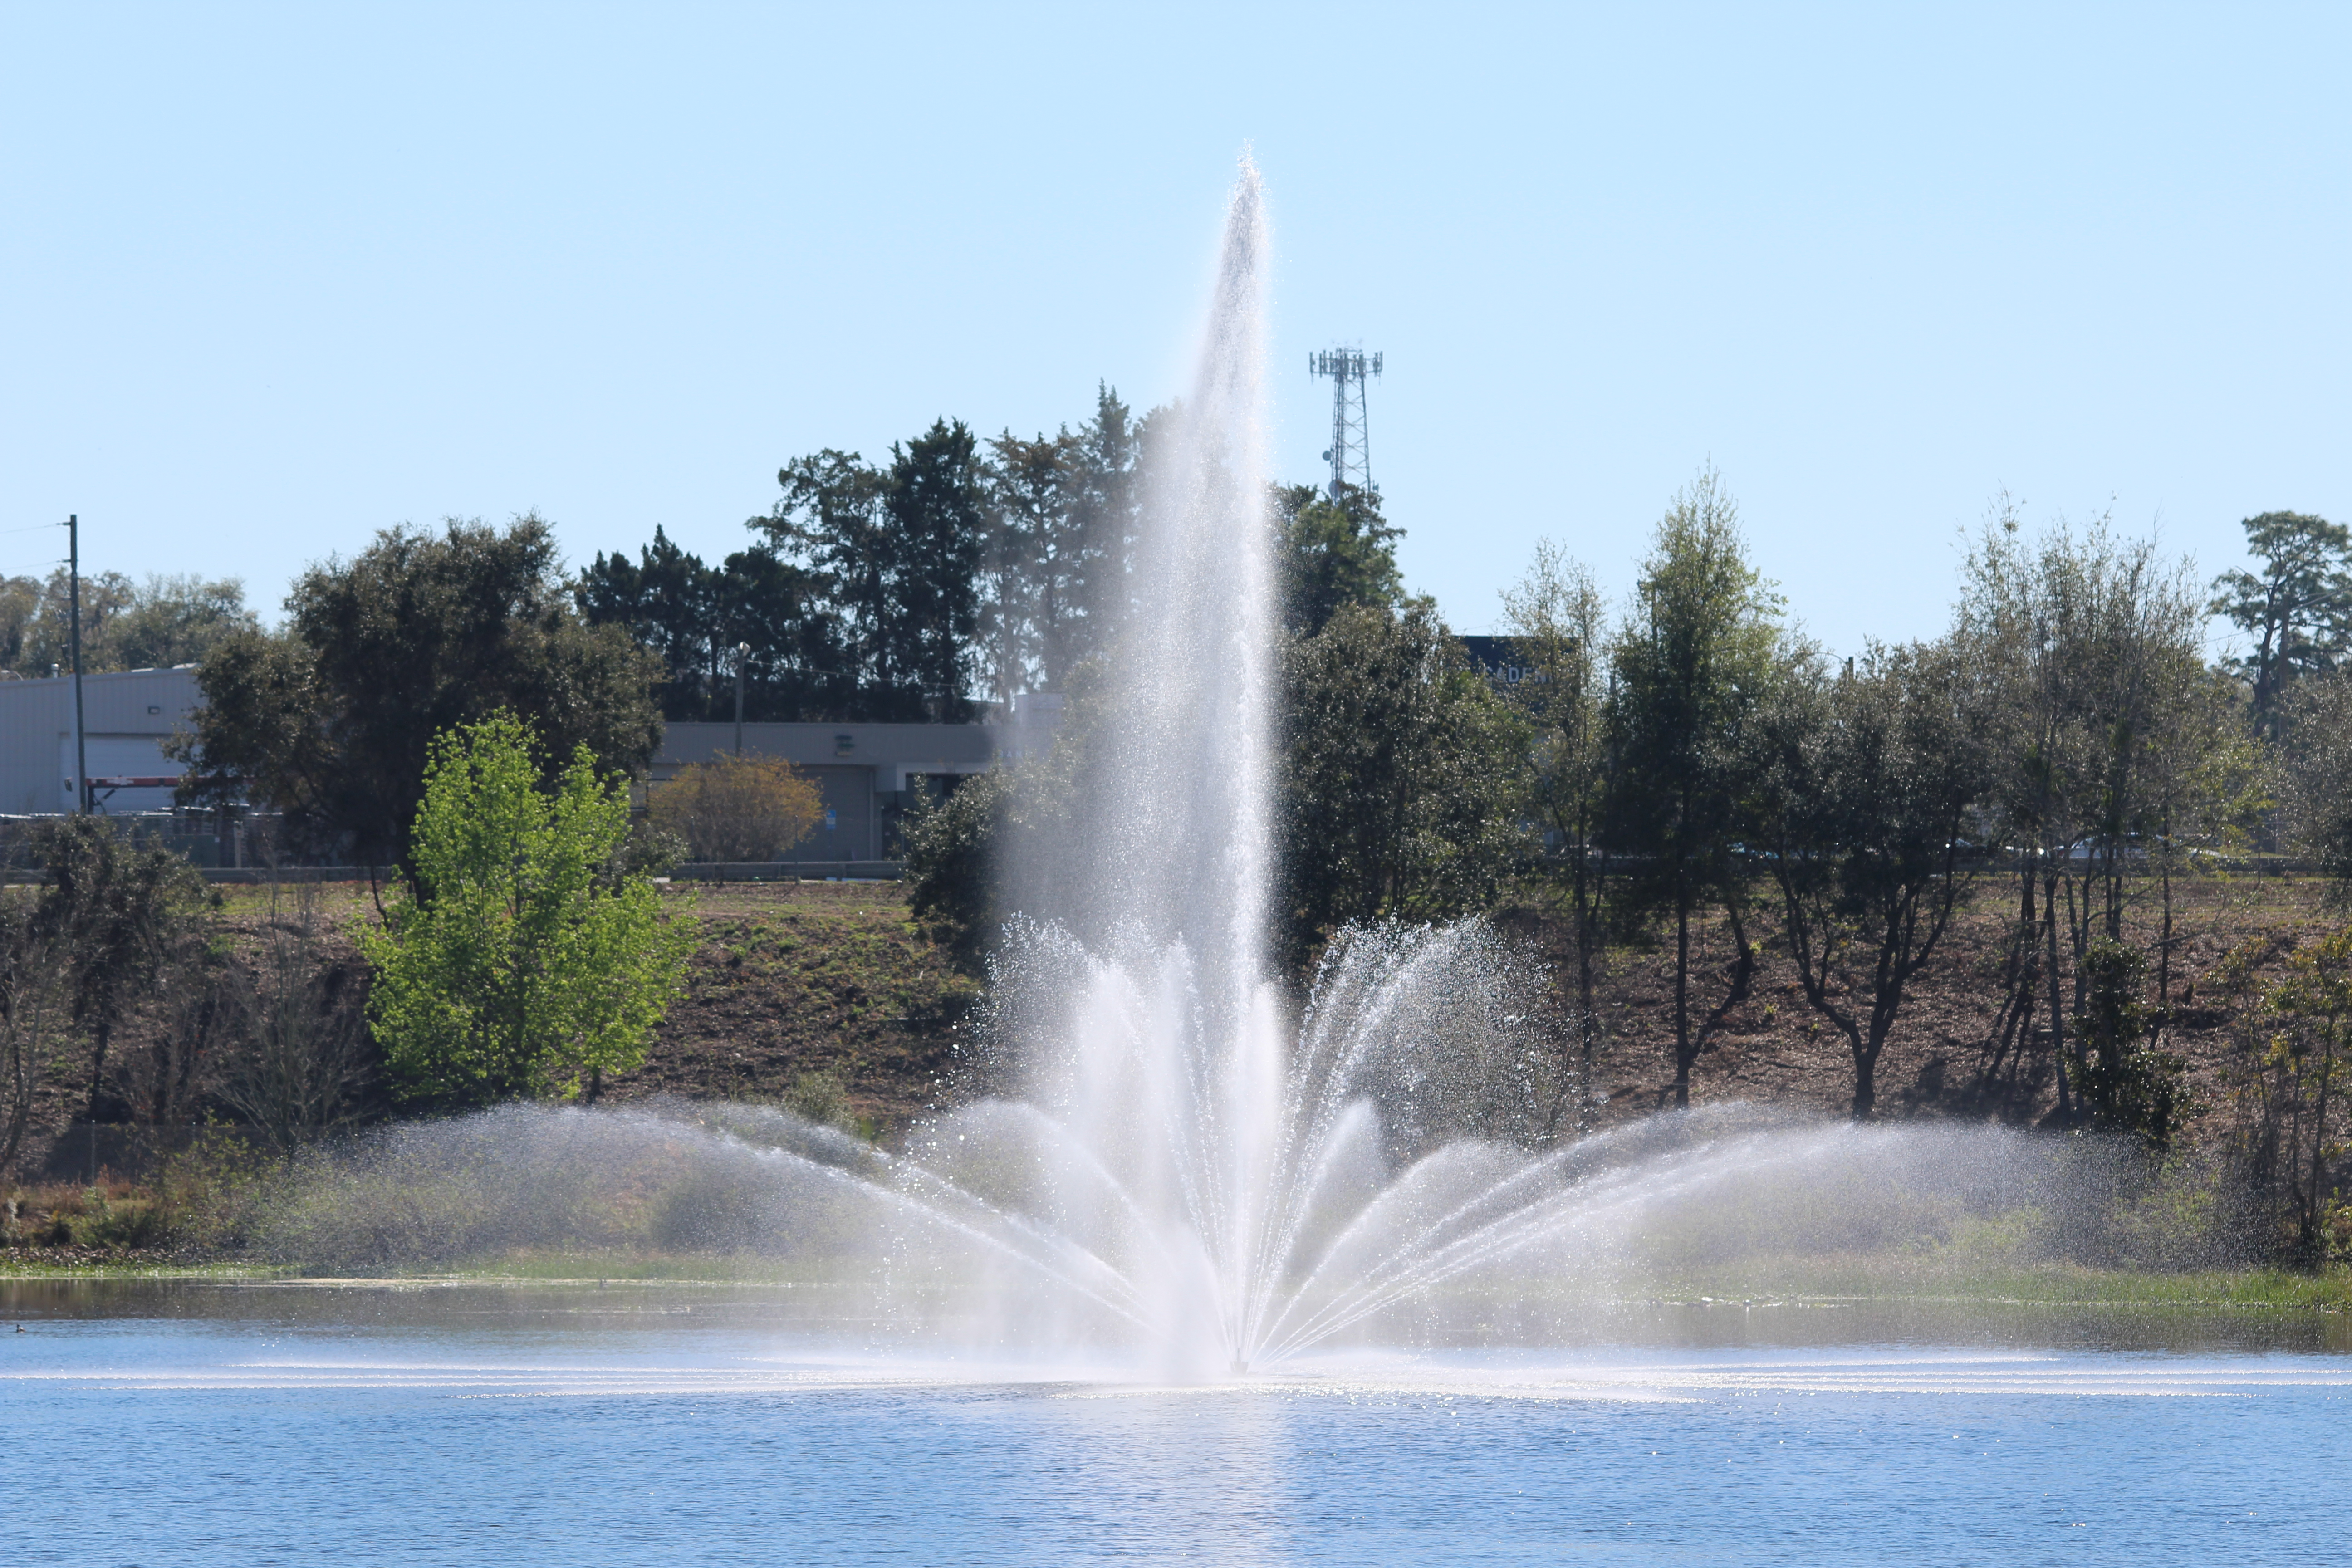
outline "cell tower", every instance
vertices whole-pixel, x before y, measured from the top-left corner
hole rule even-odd
[[[1310,375],[1330,377],[1335,384],[1331,446],[1323,455],[1330,466],[1329,494],[1337,500],[1343,485],[1352,485],[1368,491],[1375,489],[1370,475],[1365,397],[1367,378],[1381,374],[1383,355],[1378,353],[1368,355],[1360,350],[1342,348],[1310,353]]]

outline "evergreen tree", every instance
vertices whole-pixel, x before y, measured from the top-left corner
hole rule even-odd
[[[1126,623],[1130,590],[1129,574],[1141,519],[1143,426],[1107,384],[1099,384],[1095,418],[1078,431],[1070,455],[1067,490],[1070,547],[1066,559],[1075,615],[1064,620],[1058,648],[1049,640],[1045,655],[1046,690],[1063,691],[1078,665],[1113,647]]]
[[[722,646],[715,612],[718,596],[716,576],[698,558],[674,544],[657,524],[653,541],[634,563],[619,552],[597,555],[581,574],[573,587],[573,599],[589,625],[624,626],[638,642],[660,657],[666,672],[659,694],[666,718],[701,718],[720,673]]]
[[[894,447],[883,500],[889,548],[887,635],[898,689],[915,704],[907,716],[957,723],[971,716],[969,696],[980,607],[978,582],[985,542],[987,504],[975,438],[962,422],[941,419],[923,435]]]
[[[2234,569],[2216,578],[2209,613],[2228,618],[2250,637],[2252,644],[2231,663],[2249,687],[2249,714],[2258,733],[2274,742],[2281,737],[2288,691],[2303,677],[2335,668],[2352,640],[2352,531],[2315,516],[2289,512],[2269,512],[2242,521],[2250,552],[2261,565],[2258,573]]]
[[[1071,625],[1076,617],[1075,514],[1071,505],[1077,442],[1066,429],[1057,436],[1022,439],[1007,431],[991,441],[983,478],[988,495],[987,537],[982,563],[982,675],[986,689],[1001,714],[1010,714],[1013,699],[1023,691],[1051,689],[1048,651],[1056,668],[1066,658]]]

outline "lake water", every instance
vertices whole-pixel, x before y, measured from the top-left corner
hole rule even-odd
[[[1153,1386],[1099,1369],[991,1364],[877,1346],[874,1331],[773,1289],[16,1284],[0,1287],[0,1391],[11,1436],[0,1556],[8,1564],[394,1563],[2317,1563],[2352,1557],[2345,1467],[2352,1438],[2352,1363],[2333,1317],[1730,1305],[1635,1308],[1604,1317],[1574,1350],[1341,1353],[1209,1387]]]

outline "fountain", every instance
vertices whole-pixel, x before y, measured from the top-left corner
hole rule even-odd
[[[518,1245],[654,1247],[766,1256],[810,1280],[877,1292],[876,1333],[990,1353],[1050,1355],[1162,1378],[1213,1381],[1366,1342],[1564,1342],[1630,1270],[1756,1253],[1949,1236],[1967,1216],[2053,1211],[2083,1172],[2010,1134],[1793,1125],[1748,1108],[1660,1118],[1578,1137],[1555,1029],[1538,1026],[1544,978],[1485,924],[1348,931],[1335,942],[1302,1008],[1269,973],[1266,915],[1273,601],[1262,444],[1266,226],[1257,174],[1245,163],[1231,199],[1196,377],[1155,460],[1132,623],[1088,745],[1109,786],[1083,793],[1078,826],[1050,863],[1013,868],[1024,887],[1052,889],[1057,922],[1016,922],[996,963],[989,1090],[930,1118],[889,1152],[767,1108],[677,1103],[599,1114],[521,1108],[388,1132],[320,1174],[275,1221],[270,1247],[316,1264],[479,1256]]]
[[[1446,1261],[1544,1191],[1499,1144],[1454,1144],[1387,1182],[1398,1130],[1380,1110],[1427,1109],[1447,1070],[1511,1054],[1510,962],[1486,931],[1350,932],[1299,1027],[1267,969],[1268,773],[1275,626],[1262,431],[1267,236],[1258,174],[1245,163],[1230,201],[1197,372],[1155,464],[1137,568],[1141,582],[1088,759],[1114,786],[1084,791],[1081,828],[1050,867],[1019,867],[1021,886],[1049,884],[1080,928],[1022,927],[998,964],[998,1029],[1018,1056],[1016,1095],[945,1116],[917,1137],[893,1179],[912,1200],[980,1214],[1013,1272],[994,1284],[999,1324],[1048,1325],[1054,1338],[1085,1340],[1110,1328],[1162,1370],[1197,1375],[1233,1371],[1330,1334],[1452,1268]],[[1419,1244],[1361,1259],[1364,1239],[1402,1225]]]

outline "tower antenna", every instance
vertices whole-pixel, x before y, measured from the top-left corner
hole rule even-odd
[[[1367,379],[1381,374],[1383,355],[1343,347],[1310,353],[1310,375],[1333,379],[1334,395],[1331,446],[1323,455],[1330,466],[1329,494],[1336,500],[1347,485],[1367,491],[1376,490],[1370,475],[1365,395]]]

